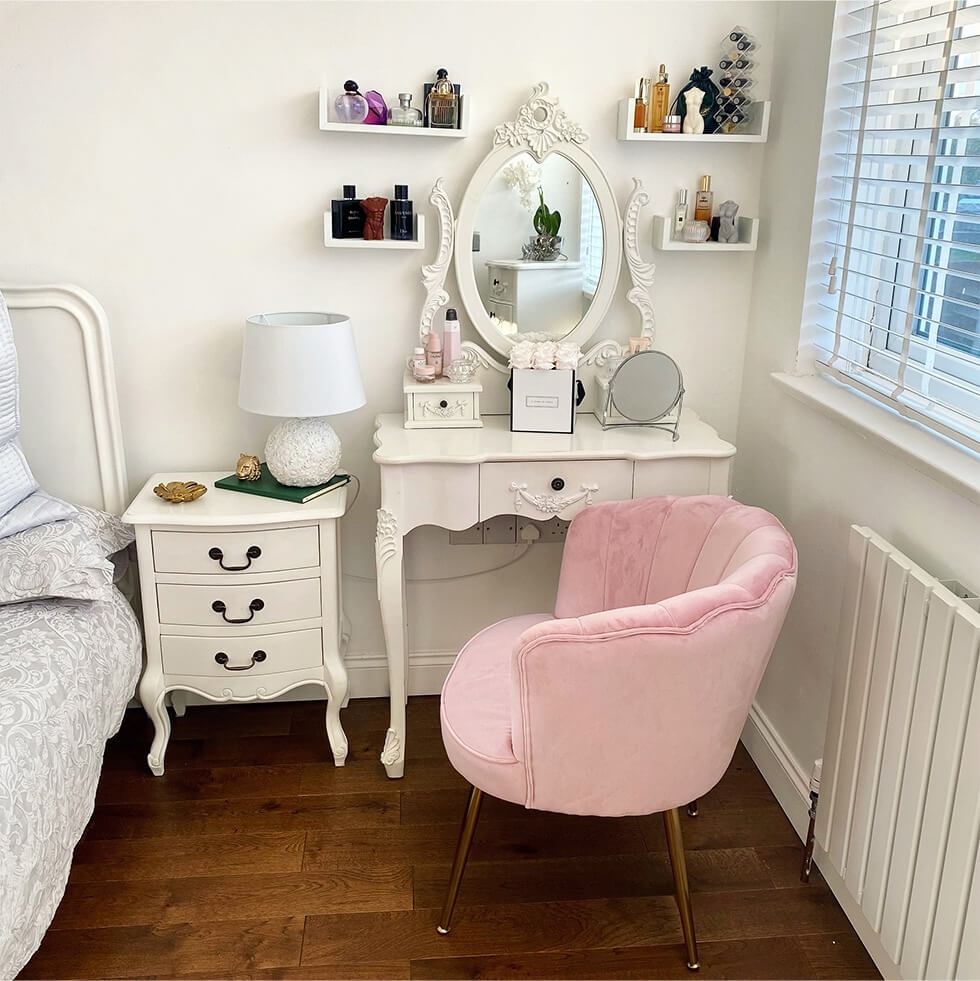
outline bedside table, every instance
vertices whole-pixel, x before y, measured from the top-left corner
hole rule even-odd
[[[147,760],[153,775],[162,775],[171,725],[166,703],[168,693],[192,693],[215,702],[251,702],[271,699],[304,685],[317,685],[327,690],[326,733],[336,765],[344,765],[349,745],[340,721],[340,710],[347,702],[349,681],[342,654],[347,639],[341,607],[339,520],[347,509],[347,485],[302,505],[213,487],[214,482],[227,474],[215,473],[156,474],[150,478],[122,517],[136,530],[147,662],[139,687],[140,699],[156,730]],[[199,481],[209,489],[198,501],[181,504],[166,503],[153,493],[154,485],[178,479]],[[183,697],[178,694],[174,708],[183,715]]]

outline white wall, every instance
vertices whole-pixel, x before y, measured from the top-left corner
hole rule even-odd
[[[847,534],[851,524],[869,525],[933,574],[952,576],[980,588],[980,511],[967,500],[915,470],[875,441],[792,399],[769,378],[772,371],[793,371],[799,335],[833,11],[833,3],[778,3],[772,85],[777,97],[763,174],[760,246],[756,259],[734,485],[739,499],[768,508],[782,520],[796,540],[801,560],[796,599],[756,700],[805,774],[822,751],[839,616]]]
[[[325,250],[321,216],[346,181],[365,193],[385,193],[404,181],[421,209],[433,180],[442,175],[457,206],[469,176],[489,147],[494,124],[511,118],[536,81],[547,78],[572,118],[584,125],[623,205],[636,175],[646,181],[654,210],[668,214],[680,185],[693,190],[701,173],[711,173],[717,200],[734,197],[746,215],[757,214],[763,146],[631,145],[615,141],[617,99],[631,94],[635,78],[666,60],[676,92],[694,66],[718,61],[718,41],[735,22],[753,29],[761,39],[760,93],[767,94],[775,5],[763,2],[701,3],[109,3],[0,4],[0,217],[0,278],[10,281],[79,283],[101,299],[111,319],[132,489],[154,471],[232,467],[239,451],[260,449],[271,422],[237,410],[237,382],[242,322],[252,312],[301,308],[345,311],[354,319],[370,406],[337,420],[347,466],[365,481],[361,498],[343,526],[346,571],[365,578],[374,574],[373,523],[379,495],[371,441],[374,413],[401,411],[400,368],[415,339],[422,293],[419,266],[434,254]],[[658,343],[683,365],[690,404],[729,439],[735,436],[754,256],[658,255]],[[318,132],[316,91],[323,76],[336,86],[349,76],[388,95],[420,87],[444,63],[473,101],[472,136],[463,141],[389,140]],[[413,650],[452,650],[483,624],[510,613],[551,606],[558,549],[542,546],[520,566],[497,575],[409,587]],[[409,576],[440,576],[494,565],[513,553],[502,547],[448,549],[442,532],[423,529],[410,541]],[[353,579],[345,584],[355,652],[380,653],[383,645],[373,582]],[[620,298],[602,331],[623,338],[635,332],[635,311]]]

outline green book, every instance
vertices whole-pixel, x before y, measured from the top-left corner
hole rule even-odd
[[[257,480],[243,480],[233,474],[215,481],[215,487],[303,504],[350,482],[350,475],[338,473],[326,483],[308,487],[298,487],[282,485],[272,477],[263,463],[261,477]]]

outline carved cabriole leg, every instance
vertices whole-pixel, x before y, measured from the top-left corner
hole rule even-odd
[[[184,716],[186,712],[187,698],[186,693],[182,691],[178,690],[171,692],[170,698],[171,703],[175,716],[179,718]]]
[[[334,651],[325,651],[325,672],[328,697],[325,715],[325,723],[327,735],[336,766],[344,766],[348,752],[348,741],[340,719],[340,711],[346,705],[349,689],[349,677],[341,658]]]
[[[154,736],[147,759],[150,770],[156,776],[163,776],[165,755],[171,732],[171,725],[168,711],[165,702],[165,691],[162,674],[147,668],[139,685],[139,696],[144,709],[154,725]]]
[[[389,778],[401,778],[404,772],[406,728],[407,667],[406,617],[404,595],[403,562],[403,538],[394,515],[385,509],[379,509],[377,522],[376,555],[378,594],[386,646],[390,689],[390,721],[381,758]]]

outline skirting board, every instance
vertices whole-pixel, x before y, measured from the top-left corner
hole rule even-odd
[[[749,718],[742,732],[742,741],[759,770],[802,841],[805,840],[808,825],[809,797],[809,777],[792,754],[763,710],[755,702],[750,709]]]

